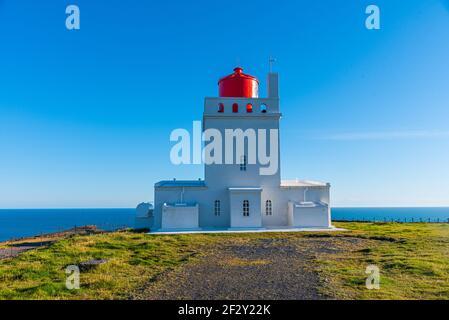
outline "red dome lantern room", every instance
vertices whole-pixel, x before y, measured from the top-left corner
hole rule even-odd
[[[233,74],[227,76],[220,79],[218,83],[219,87],[219,97],[233,97],[254,98],[258,98],[258,88],[259,84],[258,79],[254,77],[243,73],[243,69],[239,67],[236,67]]]

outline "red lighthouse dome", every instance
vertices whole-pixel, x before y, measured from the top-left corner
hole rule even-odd
[[[220,79],[218,84],[219,86],[219,97],[235,97],[254,98],[258,98],[258,87],[259,83],[257,78],[243,73],[243,69],[239,67],[236,67],[233,74],[227,76]]]

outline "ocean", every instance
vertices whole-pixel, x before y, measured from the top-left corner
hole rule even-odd
[[[354,220],[363,221],[388,221],[411,222],[448,222],[449,216],[449,207],[418,207],[408,208],[404,207],[388,208],[371,208],[332,208],[332,219],[337,220],[350,221]]]
[[[125,227],[134,227],[134,221],[135,209],[0,209],[0,241],[24,237],[27,237],[70,229],[76,226],[95,225],[99,228],[105,230],[113,230]],[[416,222],[420,221],[427,222],[448,222],[449,216],[449,208],[332,208],[332,220],[338,220],[387,221],[399,221]]]
[[[94,225],[104,230],[114,230],[125,227],[133,227],[134,223],[135,209],[0,209],[0,241],[10,240],[8,239],[27,237],[66,230],[77,227],[88,225]]]

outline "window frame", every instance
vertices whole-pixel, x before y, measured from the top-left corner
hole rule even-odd
[[[214,203],[214,215],[218,217],[219,216],[221,215],[221,201],[219,200],[215,200]]]
[[[266,200],[265,205],[265,212],[266,216],[270,216],[274,215],[272,213],[272,200]]]
[[[249,217],[250,213],[250,209],[249,200],[243,200],[242,208],[243,210],[243,216],[245,217]]]
[[[247,157],[248,156],[245,155],[241,156],[240,161],[240,171],[245,172],[247,171]]]

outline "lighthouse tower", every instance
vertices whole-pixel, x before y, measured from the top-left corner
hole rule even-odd
[[[205,166],[205,178],[209,188],[229,200],[223,202],[223,210],[230,213],[222,217],[221,224],[236,228],[259,227],[268,224],[280,225],[287,224],[286,216],[270,215],[261,215],[260,212],[264,211],[266,201],[272,199],[272,193],[277,191],[281,185],[280,170],[279,123],[281,115],[279,110],[278,75],[271,72],[268,77],[268,97],[259,99],[259,81],[254,77],[244,73],[242,68],[238,67],[234,69],[234,73],[219,80],[219,97],[206,98],[203,117],[203,129],[215,129],[220,131],[222,137],[229,141],[229,135],[226,134],[225,130],[239,130],[243,133],[245,146],[244,155],[238,155],[235,142],[230,156],[225,144],[222,151],[225,159],[233,156],[233,164],[210,164]],[[265,146],[265,155],[271,151],[277,153],[270,155],[270,167],[261,164],[257,152]],[[249,204],[249,215],[243,217],[241,213],[242,202],[246,199]],[[263,131],[266,139],[260,140],[259,131]],[[276,210],[271,202],[271,211]],[[250,144],[253,148],[251,155]]]
[[[187,181],[175,180],[161,181],[155,184],[154,208],[149,214],[149,227],[153,232],[182,231],[273,229],[285,229],[294,230],[306,228],[321,229],[332,228],[331,223],[329,198],[330,184],[321,182],[296,180],[281,180],[280,142],[279,125],[281,117],[279,102],[279,91],[278,74],[269,72],[267,82],[267,97],[259,98],[259,79],[244,73],[242,68],[237,67],[232,74],[220,79],[218,83],[218,97],[205,97],[203,117],[203,131],[205,138],[205,179]],[[206,152],[211,144],[217,145],[210,154]]]

